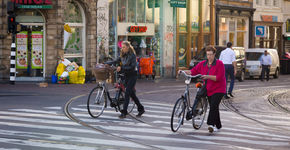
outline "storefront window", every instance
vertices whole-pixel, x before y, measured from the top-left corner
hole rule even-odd
[[[247,23],[246,19],[242,18],[230,19],[231,18],[221,17],[219,20],[219,45],[221,45],[225,46],[228,41],[232,42],[233,44],[233,46],[246,47],[248,47],[245,45],[246,41],[247,27]]]
[[[199,11],[198,13],[199,7],[199,0],[192,0],[191,3],[191,15],[192,19],[191,17],[192,24],[191,22],[192,32],[198,32],[199,30]]]
[[[286,32],[290,32],[290,20],[288,19],[286,23]]]
[[[68,3],[64,12],[65,19],[64,17],[65,22],[81,23],[82,21],[82,15],[80,10],[77,4],[78,3],[73,2],[69,2],[71,3]]]
[[[70,1],[72,2],[68,3],[66,8],[64,11],[64,19],[65,23],[69,25],[72,29],[73,33],[69,36],[68,41],[64,46],[64,50],[65,54],[64,57],[70,60],[76,61],[76,62],[85,67],[84,51],[85,49],[84,45],[85,41],[85,37],[84,32],[85,32],[84,28],[83,15],[82,17],[83,11],[81,8],[79,4],[74,1]],[[63,37],[66,38],[66,36]]]
[[[116,7],[114,0],[110,0],[109,3],[109,31],[109,53],[110,57],[115,58],[116,48],[117,50],[117,45],[114,43],[116,42],[115,35],[116,20],[115,13],[116,15],[116,11],[115,7]]]
[[[126,22],[126,8],[127,0],[118,0],[118,21],[121,22]]]
[[[179,47],[178,51],[179,61],[179,67],[186,67],[187,65],[186,61],[187,59],[187,37],[186,39],[187,35],[185,34],[180,34],[179,37]]]
[[[229,35],[229,41],[233,43],[234,43],[235,35],[235,33],[234,32],[230,32]]]
[[[136,12],[135,13],[136,4],[136,0],[128,0],[128,22],[135,22]]]
[[[246,30],[246,23],[245,19],[237,19],[237,30],[244,30],[242,31]]]
[[[153,5],[151,8],[150,5],[152,5],[151,2],[149,6],[149,2],[151,1],[148,1],[146,7],[146,11],[145,9],[146,13],[146,23],[153,23]]]
[[[203,0],[203,24],[204,30],[205,32],[209,32],[210,30],[210,1],[208,0]]]
[[[237,46],[239,47],[243,47],[244,45],[245,33],[243,32],[237,32]]]
[[[186,22],[187,22],[186,8],[178,8],[179,12],[179,31],[181,31],[182,33],[182,31],[186,32],[187,30]]]
[[[145,23],[145,8],[144,10],[145,6],[145,1],[143,0],[136,0],[137,4],[137,8],[136,6],[137,12],[137,22],[140,23]]]
[[[82,28],[78,27],[72,27],[70,28],[76,32],[74,32],[72,33],[68,41],[68,42],[65,47],[65,53],[70,54],[78,54],[82,53]]]

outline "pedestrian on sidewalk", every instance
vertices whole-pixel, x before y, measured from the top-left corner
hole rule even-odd
[[[121,51],[120,56],[115,62],[115,64],[119,65],[117,68],[117,72],[124,72],[125,74],[125,101],[123,106],[123,110],[121,110],[121,116],[120,114],[119,118],[126,118],[127,113],[128,114],[127,110],[129,103],[130,97],[132,98],[137,106],[138,111],[139,113],[135,116],[140,117],[145,111],[143,106],[140,102],[140,101],[136,95],[134,88],[137,80],[137,68],[136,53],[129,41],[123,41],[122,43],[122,47]]]
[[[265,74],[266,72],[267,77],[267,81],[269,81],[269,77],[270,67],[272,65],[272,61],[271,57],[268,53],[267,50],[265,50],[263,55],[261,56],[260,61],[262,67],[261,76],[261,81],[264,81]]]
[[[231,97],[228,96],[234,97],[232,93],[234,86],[235,78],[237,71],[237,66],[235,53],[233,49],[232,48],[232,43],[230,42],[227,43],[227,48],[221,52],[221,54],[219,60],[221,60],[223,62],[225,69],[225,73],[226,81],[228,81],[228,76],[230,76],[231,80],[229,89],[227,89],[227,82],[226,85],[226,93],[224,97],[227,99]]]
[[[222,99],[226,92],[226,87],[225,68],[223,62],[215,58],[216,50],[213,46],[207,46],[206,48],[206,52],[207,60],[205,60],[196,65],[195,67],[190,70],[188,70],[184,71],[188,74],[195,75],[200,74],[202,75],[202,79],[204,79],[204,84],[206,81],[206,86],[208,99],[210,107],[210,109],[207,121],[208,127],[209,132],[211,133],[214,131],[218,131],[222,126],[220,118],[219,107],[219,105]]]

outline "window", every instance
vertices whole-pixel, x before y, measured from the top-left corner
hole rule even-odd
[[[188,9],[184,8],[179,8],[179,31],[185,31],[186,33],[187,29],[187,23],[186,25],[187,19],[187,14],[186,16],[187,12],[186,14],[187,11],[186,10]]]
[[[135,13],[136,4],[136,0],[128,0],[128,22],[135,22],[136,12]]]
[[[80,6],[77,2],[71,1],[72,2],[68,3],[66,8],[64,11],[64,22],[69,25],[74,32],[69,36],[67,44],[64,47],[64,53],[65,51],[64,57],[81,65],[85,67],[85,58],[84,60],[85,54],[85,26],[84,15],[83,11]]]
[[[199,1],[195,0],[193,1],[191,1],[191,16],[192,20],[191,18],[192,23],[191,24],[192,32],[198,32],[199,30],[199,21],[198,23],[199,17],[199,12],[198,14],[199,10]]]
[[[230,19],[231,18],[221,17],[219,21],[219,45],[224,46],[225,46],[228,41],[232,42],[234,46],[245,47],[246,47],[245,42],[246,44],[247,27],[247,23],[246,19],[242,18]]]
[[[290,32],[290,20],[289,18],[286,22],[286,32]]]
[[[136,0],[137,4],[137,8],[136,6],[137,12],[137,17],[136,15],[137,19],[137,22],[141,23],[145,23],[145,1],[143,0]]]
[[[204,31],[206,32],[210,32],[210,10],[209,12],[210,8],[210,1],[208,0],[203,0],[203,8],[204,6],[203,11],[203,16],[204,20],[203,20],[204,22],[203,23]]]
[[[265,4],[266,6],[270,6],[271,4],[271,0],[265,0]]]
[[[279,0],[273,0],[273,5],[277,7],[279,6]]]
[[[125,22],[126,20],[126,0],[118,0],[118,21],[121,22]]]

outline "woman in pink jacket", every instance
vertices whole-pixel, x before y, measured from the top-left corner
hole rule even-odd
[[[203,75],[202,79],[207,82],[206,85],[208,99],[209,101],[210,109],[208,117],[207,124],[209,125],[208,129],[211,134],[214,131],[218,131],[222,126],[220,119],[219,109],[219,105],[223,97],[226,92],[226,87],[225,70],[223,62],[215,58],[216,50],[215,48],[211,46],[207,46],[206,49],[207,60],[205,60],[196,65],[193,69],[189,70],[186,71],[187,74],[195,75],[199,74]]]

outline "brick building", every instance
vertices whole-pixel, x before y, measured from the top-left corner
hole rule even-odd
[[[107,36],[106,33],[98,34],[98,30],[104,30],[106,27],[99,29],[97,23],[102,23],[102,20],[106,20],[106,14],[101,11],[105,9],[107,3],[106,0],[45,0],[41,1],[37,0],[28,1],[16,0],[11,0],[18,3],[17,7],[15,11],[16,17],[16,21],[25,26],[19,34],[16,37],[17,54],[16,59],[16,81],[41,81],[50,79],[51,75],[54,74],[60,56],[64,52],[64,57],[81,65],[89,72],[97,61],[97,51],[101,48],[106,47],[107,39],[102,36]],[[10,64],[11,34],[7,34],[7,13],[6,9],[8,0],[2,0],[0,4],[0,81],[9,81]],[[64,24],[69,24],[74,31],[70,37],[66,46],[64,46]],[[97,39],[101,39],[99,45]],[[102,13],[101,16],[97,13]]]

